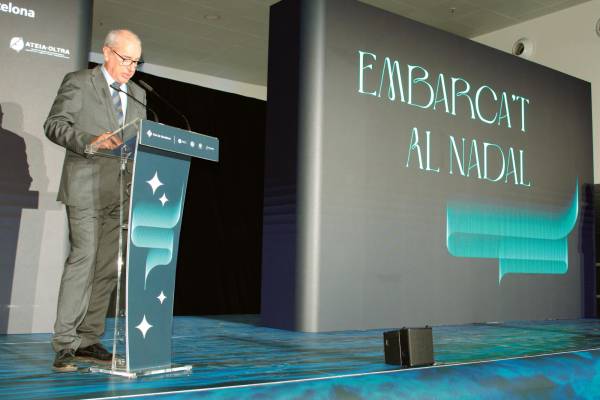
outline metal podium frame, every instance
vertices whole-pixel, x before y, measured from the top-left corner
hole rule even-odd
[[[171,357],[172,301],[174,290],[177,244],[187,181],[190,159],[196,157],[218,162],[219,143],[217,138],[179,129],[147,120],[136,119],[120,128],[103,140],[86,146],[85,153],[90,157],[102,157],[115,158],[119,165],[120,221],[119,246],[117,260],[117,280],[113,344],[112,348],[113,358],[110,366],[92,366],[89,371],[133,378],[150,375],[191,371],[192,365],[175,365],[170,363]],[[136,162],[145,157],[159,157],[164,160],[184,163],[183,167],[166,166],[171,170],[184,170],[179,178],[181,183],[179,202],[176,211],[179,225],[175,234],[170,233],[171,245],[168,261],[172,267],[168,277],[172,282],[168,298],[162,290],[158,298],[162,306],[164,299],[171,298],[170,312],[167,307],[163,309],[161,318],[171,325],[162,328],[161,346],[154,346],[168,348],[168,360],[164,350],[158,349],[159,354],[157,364],[153,364],[152,356],[141,355],[143,360],[132,365],[133,354],[138,355],[143,352],[132,346],[144,347],[139,338],[134,341],[130,335],[141,335],[131,327],[138,328],[146,341],[147,332],[155,325],[149,324],[144,314],[143,323],[135,327],[130,320],[130,305],[129,300],[124,305],[121,296],[122,287],[126,288],[126,299],[134,292],[135,284],[139,286],[140,275],[144,276],[143,291],[145,291],[149,273],[155,266],[168,265],[148,261],[151,255],[147,255],[145,266],[128,253],[129,246],[141,254],[132,237],[135,227],[130,229],[132,219],[136,216],[134,207],[136,200],[134,194],[144,187],[142,182],[136,190],[134,183],[136,176],[142,173],[144,168],[149,172],[148,165],[155,166],[154,162]],[[152,236],[151,228],[146,227],[139,230],[146,234]],[[168,200],[163,192],[164,199],[159,199],[163,207]],[[150,181],[146,181],[152,188],[152,196],[156,190]],[[134,269],[130,269],[130,262],[136,264]],[[145,269],[145,275],[135,271]],[[149,246],[147,252],[148,254],[154,250]],[[149,207],[146,203],[138,208]],[[155,176],[158,181],[158,169]],[[131,188],[128,182],[131,176]],[[139,242],[140,234],[136,234]]]

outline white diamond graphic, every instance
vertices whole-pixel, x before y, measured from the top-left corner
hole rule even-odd
[[[164,294],[162,290],[159,296],[157,296],[157,300],[158,298],[159,300],[162,305],[164,301],[167,297]]]
[[[145,340],[145,337],[149,329],[153,327],[146,319],[145,314],[143,318],[143,319],[139,325],[135,327],[139,330],[140,330]]]
[[[195,146],[195,142],[193,141],[191,141],[190,145],[193,149]]]
[[[152,133],[151,130],[148,130],[146,134],[147,134],[148,137],[152,137]]]
[[[164,206],[169,200],[166,196],[167,195],[163,193],[162,197],[158,200],[162,203],[163,208]]]
[[[153,195],[154,195],[157,188],[163,185],[163,183],[159,180],[158,176],[158,172],[156,171],[154,176],[151,180],[147,181],[146,181],[151,187],[153,191]]]

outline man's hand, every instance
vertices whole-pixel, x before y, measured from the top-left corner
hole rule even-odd
[[[123,144],[122,140],[116,135],[109,131],[102,134],[95,138],[90,144],[97,146],[97,149],[101,149],[112,150]]]

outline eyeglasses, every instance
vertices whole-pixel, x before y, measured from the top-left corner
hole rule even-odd
[[[135,60],[128,57],[125,57],[116,52],[114,49],[110,48],[111,51],[115,54],[121,59],[120,64],[122,66],[129,66],[133,64],[136,68],[137,68],[143,64],[145,62],[141,59]]]

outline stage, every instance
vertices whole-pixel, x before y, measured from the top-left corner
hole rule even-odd
[[[175,363],[193,365],[192,374],[146,377],[134,380],[84,372],[55,374],[51,369],[53,357],[48,334],[0,335],[0,399],[82,398],[129,398],[143,396],[165,398],[240,399],[249,398],[272,399],[356,399],[433,398],[437,399],[476,398],[599,398],[600,389],[600,320],[513,322],[433,327],[436,366],[416,369],[401,369],[384,364],[382,330],[354,331],[313,334],[284,331],[258,326],[258,316],[243,316],[214,317],[175,317],[173,341]],[[108,338],[103,344],[108,348],[111,342]]]

